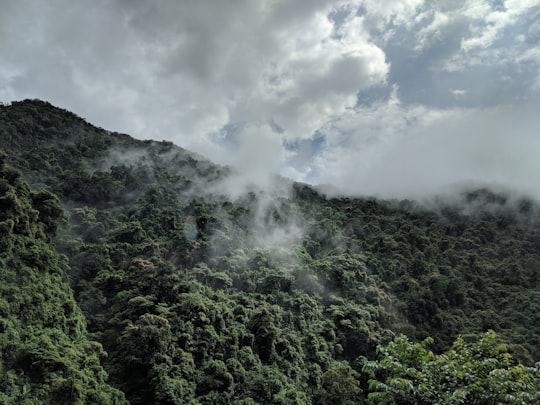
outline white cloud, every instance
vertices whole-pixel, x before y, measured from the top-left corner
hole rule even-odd
[[[375,16],[376,20],[380,21],[381,27],[385,24],[399,25],[404,24],[408,25],[415,15],[417,10],[424,4],[424,0],[365,0],[363,3],[369,15]]]
[[[350,119],[365,118],[363,123],[354,123],[351,128],[362,128],[361,132],[352,134],[345,143],[323,153],[320,157],[319,164],[327,168],[326,181],[349,193],[377,195],[387,197],[418,198],[427,194],[442,193],[450,187],[458,184],[471,183],[510,187],[515,190],[540,198],[540,193],[532,179],[540,170],[540,161],[536,158],[540,153],[540,141],[536,135],[540,120],[533,112],[540,107],[540,101],[532,104],[507,105],[484,109],[428,110],[424,108],[385,104],[368,111],[360,111]],[[382,134],[371,139],[373,132]]]
[[[473,35],[467,38],[463,38],[461,47],[463,51],[468,52],[477,48],[485,48],[493,44],[495,40],[499,37],[504,29],[516,23],[521,16],[528,12],[531,8],[540,6],[537,0],[508,0],[504,2],[504,9],[497,9],[485,2],[476,0],[469,0],[461,12],[466,16],[472,18],[471,29]]]
[[[0,2],[0,101],[38,97],[71,110],[104,128],[130,133],[140,138],[167,139],[223,163],[239,165],[252,176],[239,182],[268,182],[270,170],[301,179],[330,183],[355,192],[399,193],[418,183],[432,189],[436,184],[468,177],[489,178],[488,173],[497,173],[502,182],[513,180],[481,153],[480,143],[489,144],[491,138],[476,135],[471,128],[487,133],[512,130],[500,117],[513,108],[496,103],[532,102],[540,91],[539,24],[540,8],[537,0],[493,2],[483,1],[364,0],[164,1],[124,0],[112,1],[25,0]],[[522,179],[526,167],[535,169],[530,153],[521,160],[509,157],[536,148],[530,138],[514,140],[501,135],[500,142],[510,151],[506,155],[498,149],[501,167]],[[530,116],[520,115],[524,134],[539,126],[531,111]],[[474,155],[486,170],[471,163]],[[452,170],[439,171],[441,163]],[[301,153],[293,147],[307,145]],[[422,162],[424,173],[414,168]]]
[[[441,38],[441,29],[445,27],[449,23],[450,19],[448,15],[437,10],[432,13],[433,14],[431,22],[426,26],[419,30],[416,36],[416,43],[415,49],[417,52],[422,50],[436,41]]]
[[[463,89],[450,89],[450,92],[455,96],[463,96],[467,94],[467,91]]]
[[[357,92],[384,81],[388,70],[383,51],[373,44],[363,25],[363,19],[355,14],[358,5],[344,1],[265,1],[255,2],[171,1],[72,2],[56,0],[47,3],[24,0],[10,7],[9,14],[3,13],[3,29],[11,34],[1,42],[2,65],[13,67],[7,72],[1,72],[1,97],[41,97],[63,106],[69,106],[98,125],[131,133],[139,137],[168,138],[204,154],[210,142],[209,137],[228,123],[272,121],[284,131],[283,136],[291,139],[311,136],[325,122],[355,105]],[[350,14],[339,26],[329,18],[330,12],[348,4]]]

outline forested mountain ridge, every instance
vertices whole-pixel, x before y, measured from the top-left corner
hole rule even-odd
[[[168,142],[142,141],[96,128],[69,112],[35,99],[0,107],[0,146],[7,154],[6,161],[22,173],[38,195],[57,196],[66,213],[54,239],[57,251],[63,255],[73,294],[85,318],[92,339],[102,344],[109,356],[100,358],[110,377],[109,383],[123,392],[130,403],[317,403],[359,403],[378,400],[366,394],[385,387],[367,383],[369,378],[385,379],[368,360],[375,360],[377,345],[385,345],[401,332],[416,342],[432,336],[434,352],[448,351],[460,333],[466,341],[476,341],[490,328],[507,344],[514,358],[529,366],[540,359],[540,294],[537,283],[540,266],[540,220],[538,204],[525,198],[516,199],[484,189],[465,192],[452,203],[442,200],[429,209],[408,201],[381,201],[370,198],[328,198],[306,185],[290,183],[276,177],[271,188],[248,184],[232,197],[222,184],[236,184],[234,170],[214,165]],[[505,393],[538,390],[538,372],[518,370],[529,378],[527,387],[509,387]],[[427,365],[440,361],[412,346]],[[513,363],[500,360],[498,365],[519,374]],[[378,398],[389,404],[399,399],[389,396]],[[3,292],[4,301],[16,299]]]

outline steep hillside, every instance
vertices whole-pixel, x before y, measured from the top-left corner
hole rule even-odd
[[[532,201],[486,190],[472,190],[455,197],[454,201],[438,200],[428,208],[408,201],[381,201],[369,198],[327,198],[308,186],[276,178],[262,185],[249,183],[242,173],[216,166],[168,142],[141,141],[94,127],[71,113],[44,102],[27,100],[0,107],[0,144],[10,161],[34,187],[57,195],[67,216],[54,241],[59,251],[66,257],[72,291],[94,340],[100,342],[109,356],[101,358],[114,386],[122,390],[132,404],[215,403],[360,403],[366,399],[371,366],[378,345],[385,345],[401,332],[416,341],[432,336],[434,352],[447,351],[460,333],[466,341],[474,341],[493,328],[515,358],[529,365],[540,359],[540,294],[537,283],[540,264],[539,207]]]
[[[106,381],[108,376],[100,364],[100,357],[103,353],[101,344],[88,340],[84,318],[75,301],[67,279],[65,258],[59,257],[51,240],[62,217],[62,209],[55,196],[46,191],[36,192],[31,191],[19,173],[5,166],[5,155],[0,153],[0,350],[0,402],[6,404],[22,403],[27,404],[49,403],[84,404],[89,403],[120,404],[125,402],[123,394],[109,386]]]

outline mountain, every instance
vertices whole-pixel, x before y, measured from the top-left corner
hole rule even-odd
[[[132,404],[227,403],[315,404],[376,402],[376,390],[389,386],[367,382],[396,372],[392,368],[380,376],[376,357],[409,349],[401,333],[414,342],[425,341],[440,358],[411,346],[425,360],[414,367],[445,363],[456,347],[479,351],[497,371],[506,370],[505,381],[519,375],[524,384],[497,384],[496,395],[476,403],[494,403],[538,391],[538,369],[526,368],[540,359],[540,292],[537,285],[540,266],[540,207],[532,200],[483,189],[465,191],[451,200],[440,198],[427,205],[406,201],[384,201],[371,198],[330,198],[309,186],[274,177],[262,184],[234,169],[218,166],[169,142],[143,141],[92,126],[74,114],[37,99],[0,106],[0,144],[5,154],[2,176],[2,243],[9,248],[0,259],[3,284],[1,307],[7,321],[0,332],[3,346],[1,388],[6,398],[22,398],[23,391],[36,401],[121,403],[123,396]],[[482,337],[491,329],[507,347],[490,346],[494,339]],[[13,231],[24,220],[28,229],[17,243]],[[18,200],[25,208],[25,214],[9,211]],[[10,336],[20,336],[19,346],[9,346]],[[398,403],[397,396],[382,400]],[[454,364],[470,361],[461,356]],[[486,379],[488,367],[479,373]]]

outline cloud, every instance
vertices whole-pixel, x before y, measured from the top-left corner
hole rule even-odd
[[[395,26],[403,24],[409,26],[411,21],[413,20],[418,9],[420,9],[424,4],[424,0],[386,0],[382,1],[378,0],[367,0],[362,3],[366,12],[375,22],[374,26],[380,29],[388,28],[388,26]]]
[[[230,138],[226,145],[227,157],[227,164],[235,168],[225,180],[213,186],[210,192],[226,195],[233,200],[243,197],[247,192],[264,190],[275,195],[289,196],[288,184],[283,186],[276,175],[285,164],[287,157],[286,152],[282,146],[281,136],[269,124],[255,124],[251,123],[238,128],[231,128],[226,136]]]
[[[441,30],[449,23],[450,19],[448,15],[439,11],[435,10],[431,13],[432,15],[432,19],[430,23],[426,26],[422,28],[417,32],[416,37],[416,41],[417,43],[414,49],[418,52],[429,46],[434,42],[441,38]]]
[[[449,71],[461,71],[474,66],[487,66],[492,65],[499,66],[514,62],[522,53],[527,51],[528,43],[525,39],[534,37],[533,29],[540,14],[540,6],[536,0],[527,0],[523,1],[509,0],[502,2],[489,2],[477,0],[469,0],[463,5],[453,9],[450,13],[453,19],[464,19],[468,24],[468,30],[462,33],[460,48],[453,56],[446,61],[444,68]]]
[[[457,97],[466,95],[467,93],[468,92],[464,89],[450,89],[450,91],[453,95]]]
[[[384,82],[389,69],[383,51],[373,43],[357,10],[360,5],[345,1],[262,1],[258,2],[170,1],[69,2],[60,0],[46,2],[23,0],[9,6],[1,18],[4,34],[0,47],[0,98],[8,101],[14,98],[41,98],[75,111],[93,123],[108,129],[129,133],[139,138],[167,139],[223,163],[231,163],[226,154],[232,149],[215,142],[225,127],[255,128],[244,140],[266,146],[266,122],[280,129],[275,136],[280,145],[286,140],[308,139],[325,123],[355,105],[357,92]],[[339,23],[330,18],[331,14],[343,8],[347,10]],[[286,150],[271,149],[279,156]],[[266,170],[277,169],[272,163]]]
[[[507,0],[499,6],[490,4],[486,2],[469,0],[462,10],[463,15],[472,18],[472,36],[463,39],[461,47],[466,52],[476,48],[486,48],[494,43],[504,29],[517,23],[520,17],[534,7],[538,7],[538,2],[535,0]]]
[[[43,97],[62,105],[74,104],[81,113],[98,124],[114,129],[120,128],[140,137],[171,137],[188,147],[203,149],[208,140],[204,138],[231,122],[274,120],[287,137],[307,137],[328,118],[355,104],[356,91],[383,81],[388,70],[382,51],[370,42],[368,34],[362,29],[362,19],[352,12],[338,28],[328,17],[329,13],[347,2],[325,1],[304,2],[274,1],[252,2],[173,1],[153,2],[136,1],[106,2],[68,2],[56,0],[46,3],[22,0],[19,7],[10,7],[17,18],[3,18],[12,39],[2,45],[13,56],[5,58],[25,81],[13,80],[13,74],[3,73],[3,97],[9,94]],[[21,44],[14,34],[23,20],[25,37],[30,39]]]
[[[350,119],[357,120],[363,115],[365,122],[363,128],[373,126],[373,132],[382,132],[383,136],[371,138],[369,132],[352,134],[349,141],[330,151],[322,153],[318,164],[332,170],[326,172],[327,180],[340,179],[334,185],[348,193],[375,195],[386,197],[415,198],[442,193],[455,186],[475,184],[496,187],[509,187],[514,190],[540,199],[540,193],[532,179],[540,170],[540,162],[536,158],[540,153],[540,141],[537,136],[537,130],[540,120],[533,112],[540,107],[540,100],[531,104],[505,105],[483,109],[428,110],[418,107],[406,107],[399,105],[385,104],[368,111],[360,111]],[[390,122],[381,122],[381,117],[394,116]],[[357,122],[348,124],[355,128],[359,127]],[[344,152],[352,148],[351,154]]]
[[[365,0],[163,1],[124,0],[112,1],[22,0],[16,2],[0,1],[0,101],[39,97],[79,114],[98,126],[131,134],[139,138],[167,139],[220,163],[233,164],[246,174],[228,187],[239,190],[252,183],[271,185],[274,170],[297,180],[333,184],[351,192],[405,195],[407,190],[429,189],[467,177],[512,182],[536,167],[527,151],[536,148],[530,137],[504,138],[499,141],[510,151],[495,161],[484,157],[480,144],[489,145],[492,138],[473,133],[471,127],[482,133],[515,132],[499,118],[510,110],[520,116],[519,132],[529,133],[538,123],[530,106],[536,105],[540,89],[539,26],[540,7],[535,0],[482,1]],[[416,170],[414,162],[423,162],[424,171]],[[524,159],[509,158],[523,150]],[[453,170],[439,170],[442,163]]]

